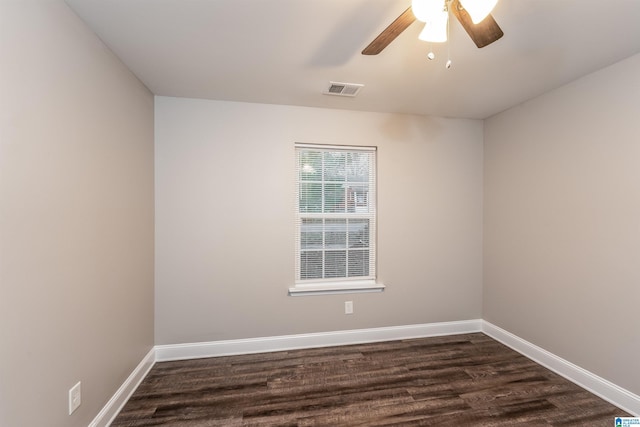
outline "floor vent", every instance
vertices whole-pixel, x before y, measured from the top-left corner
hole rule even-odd
[[[330,82],[328,89],[323,93],[327,95],[345,96],[350,97],[355,97],[364,85],[362,84],[348,83],[334,82]]]

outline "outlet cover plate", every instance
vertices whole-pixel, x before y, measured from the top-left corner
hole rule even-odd
[[[345,301],[345,314],[353,314],[353,301]]]
[[[69,416],[80,406],[81,402],[81,383],[80,381],[69,390]]]

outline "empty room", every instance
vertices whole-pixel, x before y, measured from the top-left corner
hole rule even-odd
[[[529,425],[622,426],[640,423],[640,2],[635,0],[151,0],[0,0],[0,427],[244,426]]]

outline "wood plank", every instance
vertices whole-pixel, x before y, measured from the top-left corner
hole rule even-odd
[[[112,427],[173,426],[313,426],[320,425],[343,426],[419,425],[424,426],[458,425],[481,426],[552,425],[611,426],[614,417],[630,415],[481,333],[346,346],[157,363],[142,382],[113,423]]]

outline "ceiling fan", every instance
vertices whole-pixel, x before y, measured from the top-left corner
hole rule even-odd
[[[400,34],[417,19],[426,22],[424,32],[444,25],[444,40],[438,40],[419,37],[424,40],[435,41],[446,41],[446,28],[449,10],[453,13],[478,48],[484,47],[500,39],[504,34],[490,13],[498,0],[491,1],[486,16],[482,20],[472,18],[471,10],[465,9],[462,3],[469,7],[475,2],[479,4],[479,0],[413,0],[412,6],[407,9],[380,34],[362,51],[362,55],[377,55],[384,49]],[[428,3],[430,8],[434,3],[437,8],[434,13],[437,17],[433,19],[425,14],[424,7]],[[432,8],[428,13],[434,12]]]

